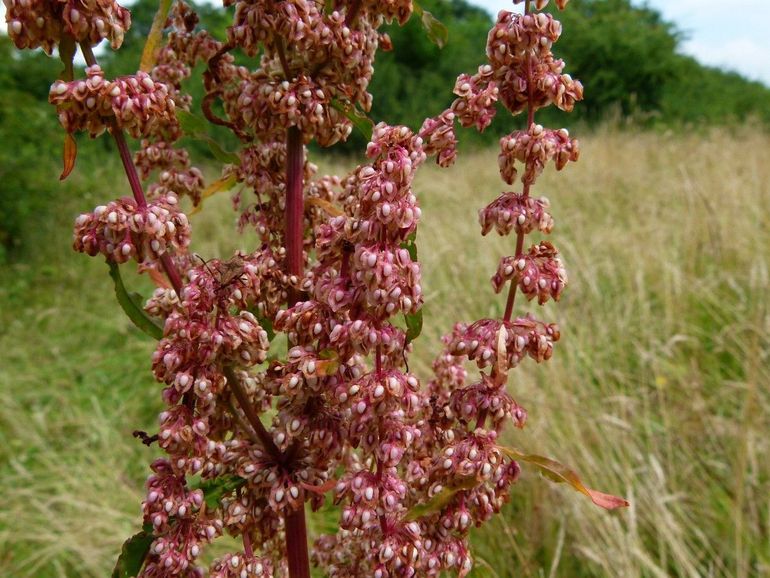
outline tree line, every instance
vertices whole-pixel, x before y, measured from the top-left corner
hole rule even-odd
[[[704,66],[679,51],[685,34],[650,7],[632,5],[630,0],[572,0],[567,10],[554,15],[564,23],[565,33],[555,47],[555,53],[566,61],[571,72],[586,84],[585,100],[575,108],[576,116],[590,126],[612,119],[623,119],[635,125],[699,127],[754,122],[765,130],[770,124],[770,88],[734,73]],[[47,103],[48,88],[61,69],[59,61],[42,53],[22,54],[14,50],[7,36],[0,36],[0,55],[4,63],[0,70],[0,260],[21,243],[24,226],[49,205],[53,194],[49,182],[50,171],[40,171],[41,163],[60,157],[62,141],[54,113]],[[387,27],[395,50],[379,55],[370,91],[376,96],[370,118],[419,128],[426,110],[436,115],[452,102],[454,79],[462,72],[474,73],[485,60],[485,38],[493,19],[486,11],[463,0],[420,0],[420,4],[447,27],[448,43],[440,49],[428,36],[416,17],[406,25]],[[157,5],[157,0],[139,0],[131,6],[134,23],[120,52],[106,51],[100,58],[108,76],[135,72]],[[483,135],[464,130],[460,140],[478,145],[492,144],[514,124],[523,122],[500,114]],[[231,11],[205,3],[198,6],[199,15],[210,31],[222,38],[231,19]],[[349,153],[362,150],[364,138],[359,135],[337,150]],[[558,126],[559,112],[543,111],[543,120]],[[202,86],[189,87],[197,107],[201,101]],[[210,152],[203,147],[195,152],[204,156]],[[92,154],[100,148],[91,146],[88,154]],[[83,153],[78,162],[89,162]],[[246,65],[247,57],[237,56]]]

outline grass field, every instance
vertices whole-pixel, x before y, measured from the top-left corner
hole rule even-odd
[[[584,139],[582,161],[559,174],[548,173],[535,190],[550,197],[556,226],[550,240],[562,251],[571,279],[561,302],[536,313],[561,324],[562,336],[552,360],[542,366],[524,363],[511,377],[510,392],[530,411],[527,429],[509,433],[510,444],[572,464],[592,487],[628,497],[632,507],[616,513],[601,512],[581,496],[525,470],[504,515],[474,534],[477,577],[698,576],[731,577],[770,576],[770,313],[768,309],[770,250],[770,138],[747,129],[706,135],[600,131]],[[112,164],[90,175],[76,175],[87,195],[62,199],[60,211],[31,228],[37,254],[0,272],[0,575],[13,577],[108,576],[121,542],[140,526],[139,506],[148,463],[156,453],[129,437],[133,429],[150,429],[162,404],[148,367],[152,343],[133,328],[116,306],[104,262],[69,252],[71,217],[116,194],[114,182],[124,186]],[[488,283],[500,255],[510,253],[512,238],[480,237],[475,212],[501,191],[494,151],[469,154],[448,172],[426,167],[416,188],[425,213],[418,240],[424,274],[426,326],[412,363],[425,378],[441,336],[456,321],[501,314],[504,303]],[[208,257],[251,241],[230,235],[233,218],[226,198],[214,198],[194,221],[195,250]],[[535,310],[538,305],[519,302],[516,311]],[[146,280],[130,280],[147,293]]]

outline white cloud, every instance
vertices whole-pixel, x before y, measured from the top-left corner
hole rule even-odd
[[[770,86],[770,62],[767,58],[769,50],[766,42],[760,43],[748,38],[736,38],[721,44],[693,40],[685,42],[683,48],[684,52],[693,56],[702,63],[736,71],[749,78],[762,81]]]

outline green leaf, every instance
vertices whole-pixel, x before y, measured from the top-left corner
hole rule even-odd
[[[417,255],[416,236],[416,231],[413,231],[406,239],[401,245],[401,248],[407,249],[408,252],[412,261],[417,261],[418,257]]]
[[[214,479],[200,482],[195,489],[201,489],[204,494],[204,499],[207,509],[212,510],[217,508],[223,498],[244,485],[246,480],[236,476],[221,476]]]
[[[196,137],[200,135],[206,135],[208,127],[205,119],[188,111],[178,108],[176,110],[176,116],[184,133],[188,136],[192,137]]]
[[[469,477],[461,480],[458,485],[444,488],[427,502],[423,504],[419,504],[411,508],[406,516],[406,520],[415,520],[422,517],[439,512],[449,504],[458,492],[471,489],[480,483],[475,477]]]
[[[417,2],[413,2],[413,7],[414,11],[420,18],[421,22],[427,33],[429,39],[441,49],[448,43],[448,30],[445,25],[432,15],[432,13],[423,9]]]
[[[590,498],[595,505],[609,510],[622,507],[627,507],[629,503],[625,499],[594,490],[584,485],[575,471],[564,465],[552,459],[533,454],[526,454],[514,448],[499,446],[500,450],[513,459],[528,462],[538,467],[544,476],[557,483],[567,483],[576,490]]]
[[[405,344],[409,344],[421,334],[423,326],[423,312],[421,308],[415,313],[405,314],[405,319],[407,328]]]
[[[423,312],[420,308],[416,313],[404,314],[407,329],[406,336],[406,345],[415,339],[421,334],[423,326]],[[401,246],[409,252],[411,260],[416,262],[418,258],[417,254],[416,235],[416,231],[410,234]]]
[[[200,135],[200,138],[202,138],[206,141],[211,152],[216,159],[222,163],[240,165],[241,160],[238,154],[226,150],[215,140],[208,136]]]
[[[264,318],[258,315],[257,314],[257,319],[260,326],[267,334],[269,342],[272,342],[276,334],[273,325],[272,321],[268,318]]]
[[[163,328],[157,324],[149,317],[145,313],[139,301],[128,293],[123,282],[118,265],[116,263],[108,261],[110,272],[110,276],[113,280],[117,299],[121,307],[128,317],[137,328],[154,339],[159,340],[163,337]]]
[[[141,532],[137,533],[123,543],[122,549],[112,573],[112,578],[133,578],[139,574],[149,551],[154,538],[151,524],[145,524]]]
[[[331,101],[332,107],[341,112],[349,119],[357,130],[366,138],[367,142],[371,141],[373,132],[374,122],[363,112],[354,106],[335,99]]]
[[[162,39],[163,30],[172,4],[171,0],[160,0],[158,9],[153,19],[150,31],[145,42],[140,62],[140,70],[146,72],[150,72],[156,63],[157,57],[157,49]]]
[[[186,137],[196,140],[201,140],[206,142],[213,156],[222,163],[239,165],[241,161],[238,154],[225,150],[219,143],[208,134],[208,123],[206,119],[183,109],[176,109],[176,115],[182,129]]]

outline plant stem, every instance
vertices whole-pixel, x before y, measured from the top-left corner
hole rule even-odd
[[[140,180],[124,135],[114,118],[110,119],[110,132],[115,142],[134,198],[139,208],[143,208],[147,206],[146,198]],[[161,264],[176,293],[180,298],[183,287],[183,282],[169,254],[164,252],[160,257]],[[81,50],[88,66],[98,65],[97,61],[90,45],[85,42],[80,44]]]
[[[286,185],[285,231],[286,260],[285,265],[287,275],[301,277],[303,273],[303,236],[304,214],[303,183],[304,151],[302,135],[298,127],[292,126],[287,130],[287,162]],[[295,304],[300,297],[297,291],[291,290],[289,296],[289,306]]]
[[[252,406],[233,368],[229,366],[225,366],[223,372],[232,391],[247,420],[253,429],[264,449],[277,463],[282,463],[283,459],[283,455],[262,423]]]
[[[511,318],[518,285],[515,280],[511,280],[504,316],[504,321],[508,322]],[[524,234],[520,231],[517,235],[517,241],[515,253],[516,256],[520,255],[523,249]]]
[[[304,149],[302,134],[296,126],[291,126],[287,132],[286,201],[285,210],[285,241],[286,255],[285,268],[288,275],[300,278],[303,274],[304,208],[303,187]],[[304,491],[301,496],[301,507],[285,516],[286,549],[290,578],[310,578],[307,530],[304,505]],[[300,292],[290,288],[287,305],[292,306],[300,300]],[[293,456],[296,449],[296,440],[287,454]]]
[[[301,506],[293,512],[286,515],[285,520],[285,527],[287,547],[287,555],[290,578],[310,578],[310,570],[307,543],[307,530],[304,503],[304,490],[299,498],[301,498]]]
[[[532,78],[532,59],[531,54],[527,54],[526,63],[526,77],[528,97],[527,112],[527,131],[531,128],[534,123],[535,108]],[[512,314],[518,285],[515,280],[511,280],[503,319],[506,323],[510,321]],[[522,253],[523,247],[524,233],[518,230],[515,254],[516,258]],[[525,180],[523,188],[523,196],[526,200],[529,194],[531,184]],[[525,0],[525,15],[531,13],[531,0]]]

